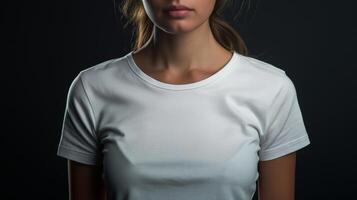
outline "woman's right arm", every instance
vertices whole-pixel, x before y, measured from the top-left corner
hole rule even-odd
[[[93,165],[88,165],[77,162],[70,160],[67,161],[68,167],[68,174],[69,196],[69,200],[106,200],[106,192],[105,185],[103,179],[101,175],[101,168],[97,166]]]

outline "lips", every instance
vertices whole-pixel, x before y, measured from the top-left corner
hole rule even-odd
[[[181,10],[193,10],[193,9],[183,5],[170,5],[164,10],[168,11]]]

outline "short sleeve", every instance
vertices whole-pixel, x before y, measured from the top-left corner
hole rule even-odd
[[[295,87],[291,79],[284,73],[284,80],[283,85],[269,108],[267,112],[267,128],[260,141],[260,149],[259,153],[260,161],[264,161],[274,159],[288,154],[298,150],[310,144],[310,140],[304,124],[303,117],[300,108]]]
[[[70,86],[68,91],[65,110],[62,125],[60,141],[58,147],[57,151],[57,155],[62,157],[82,163],[92,165],[97,165],[98,161],[98,146],[95,127],[95,118],[94,113],[83,84],[81,76],[81,73],[79,73],[72,82]]]

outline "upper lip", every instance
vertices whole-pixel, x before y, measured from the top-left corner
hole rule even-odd
[[[166,11],[171,10],[192,10],[192,9],[186,6],[182,5],[171,5],[167,6],[165,10],[168,10]]]

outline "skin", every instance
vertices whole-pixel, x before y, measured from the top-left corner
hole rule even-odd
[[[284,156],[274,159],[266,161],[259,161],[258,165],[259,177],[257,187],[258,185],[258,200],[295,200],[295,176],[296,156],[296,152],[293,152]]]
[[[142,0],[144,7],[148,16],[155,25],[155,30],[148,42],[141,48],[133,53],[133,57],[137,65],[146,73],[152,77],[163,82],[174,84],[179,84],[190,83],[205,79],[217,71],[227,63],[233,54],[222,47],[214,38],[209,26],[208,19],[212,12],[216,1],[210,0],[181,1],[178,3],[193,9],[188,17],[179,19],[170,17],[164,12],[164,8],[172,1],[160,0]],[[175,4],[178,1],[173,1]]]
[[[142,47],[133,53],[133,57],[136,63],[145,73],[162,82],[174,84],[182,84],[196,82],[206,78],[216,72],[228,62],[232,55],[232,53],[222,47],[214,38],[209,26],[208,21],[215,4],[216,0],[197,0],[193,1],[189,0],[176,1],[158,0],[142,0],[146,12],[148,16],[155,25],[155,29],[149,41]],[[294,200],[294,191],[296,152],[268,161],[261,161],[258,164],[259,176],[257,187],[259,200]],[[70,200],[102,200],[106,199],[106,191],[104,182],[101,176],[101,170],[98,166],[85,165],[69,160],[68,165],[70,196]],[[169,4],[180,4],[194,9],[187,18],[176,19],[168,17],[162,9]]]
[[[106,189],[103,178],[101,176],[102,171],[100,167],[92,165],[88,165],[77,162],[68,159],[67,164],[68,168],[69,200],[106,200]]]

